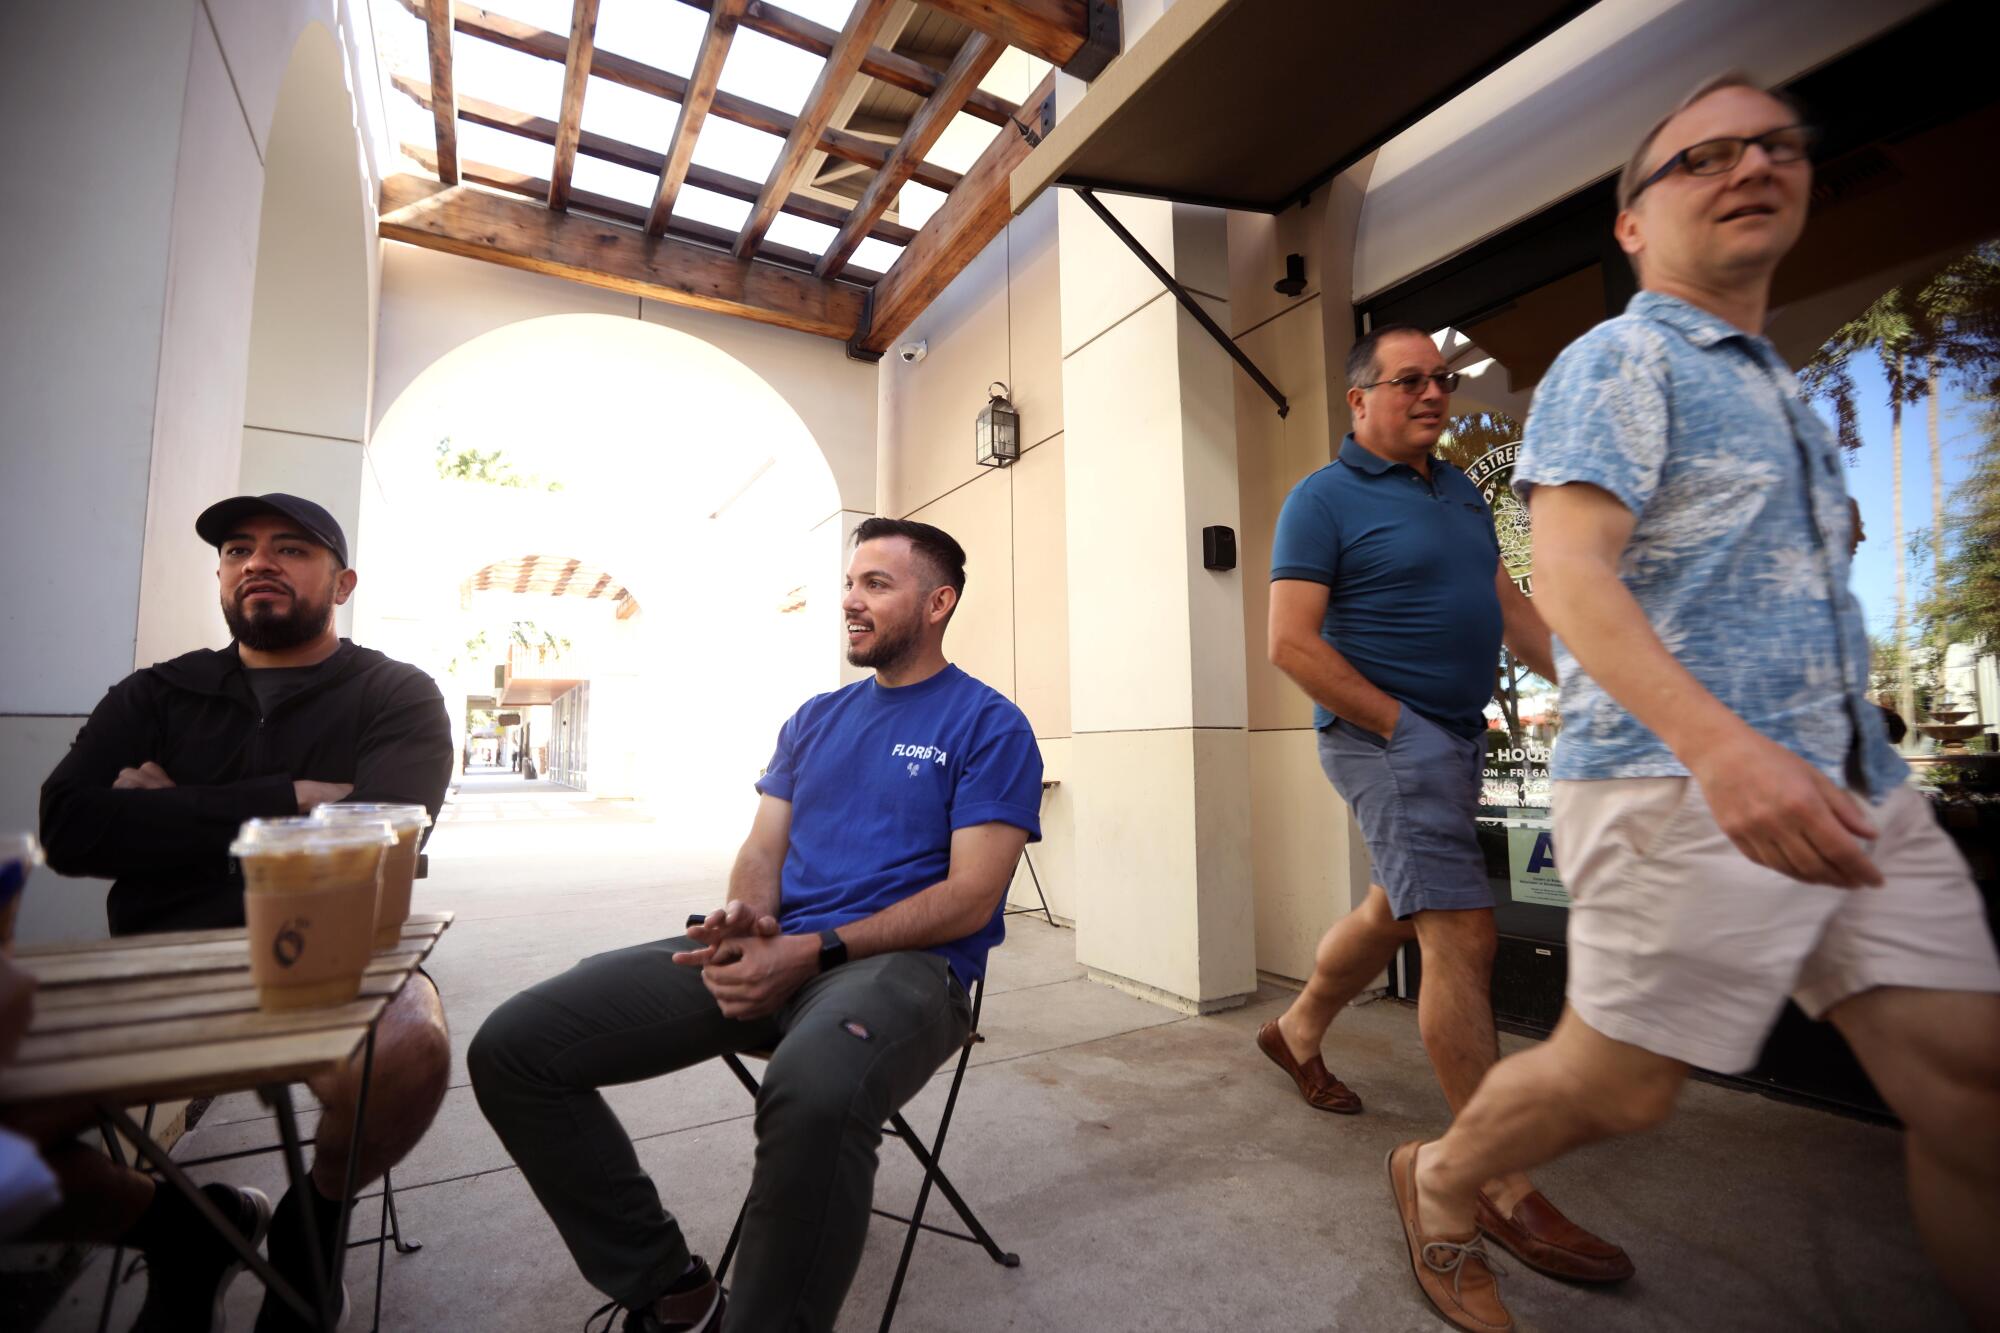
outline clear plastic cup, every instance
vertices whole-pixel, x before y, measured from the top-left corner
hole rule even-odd
[[[397,837],[387,820],[324,823],[306,816],[244,822],[230,849],[242,865],[251,967],[261,1009],[268,1011],[335,1005],[353,999],[359,992],[368,961],[384,862]]]
[[[426,806],[411,804],[361,803],[329,803],[317,807],[310,818],[322,823],[337,824],[355,821],[387,821],[395,833],[397,841],[385,858],[372,945],[378,951],[392,949],[400,942],[402,927],[409,917],[422,832],[432,823]]]
[[[35,866],[42,864],[44,858],[41,847],[32,833],[0,834],[0,956],[11,956],[17,919],[26,881]]]

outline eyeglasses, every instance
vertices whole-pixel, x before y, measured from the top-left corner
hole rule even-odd
[[[1440,391],[1448,395],[1456,391],[1462,379],[1460,372],[1435,372],[1428,375],[1413,373],[1394,378],[1353,386],[1359,389],[1365,390],[1384,385],[1394,386],[1406,395],[1415,396],[1422,392],[1425,380],[1435,384]]]
[[[1786,164],[1806,159],[1818,138],[1816,129],[1802,124],[1793,124],[1750,137],[1723,137],[1696,143],[1671,156],[1653,173],[1638,185],[1624,203],[1627,208],[1648,188],[1679,168],[1693,176],[1710,176],[1726,173],[1736,167],[1750,146],[1760,147],[1772,164]]]

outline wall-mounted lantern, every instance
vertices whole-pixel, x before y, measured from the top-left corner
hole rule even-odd
[[[1006,396],[1007,385],[995,381],[989,388],[989,402],[979,413],[976,424],[976,460],[981,466],[1005,467],[1018,460],[1021,454],[1019,414]]]

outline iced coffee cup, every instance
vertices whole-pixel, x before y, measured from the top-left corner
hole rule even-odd
[[[372,945],[378,951],[392,949],[400,942],[402,928],[410,913],[421,835],[431,822],[426,807],[415,804],[358,803],[330,803],[315,808],[313,819],[329,824],[386,821],[395,833],[397,841],[385,856],[382,887],[378,901]]]
[[[0,834],[0,956],[11,957],[17,919],[27,879],[33,868],[42,863],[42,851],[33,833]]]
[[[357,996],[367,967],[383,864],[396,839],[387,821],[329,823],[302,817],[246,821],[230,849],[242,866],[251,968],[262,1010],[271,1011],[341,1004]]]

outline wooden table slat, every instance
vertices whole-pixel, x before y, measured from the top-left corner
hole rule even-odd
[[[26,954],[20,962],[40,983],[33,1022],[17,1063],[0,1074],[0,1105],[76,1099],[125,1104],[218,1093],[307,1078],[336,1066],[353,1054],[388,1003],[437,943],[453,916],[446,912],[410,922],[396,952],[377,954],[368,963],[361,997],[343,1005],[265,1014],[257,1007],[243,931],[193,932],[177,943],[148,942],[134,948],[119,940],[82,948],[53,948]]]
[[[67,954],[94,953],[134,949],[175,948],[190,945],[243,942],[245,930],[239,926],[206,930],[129,935],[97,940],[51,942],[17,948],[15,957],[17,961]],[[401,929],[405,938],[418,935],[434,939],[454,920],[455,912],[412,914]]]
[[[216,1043],[209,1046],[101,1056],[56,1063],[12,1067],[0,1073],[0,1105],[83,1098],[131,1104],[224,1093],[267,1084],[298,1082],[343,1062],[359,1048],[369,1029],[362,1023],[348,1028]]]
[[[232,1012],[57,1032],[32,1032],[22,1040],[16,1063],[20,1067],[124,1053],[153,1053],[253,1038],[321,1031],[373,1023],[389,1002],[385,996],[359,998],[345,1004],[266,1013],[254,1007]]]
[[[189,992],[181,983],[138,983],[146,993],[128,996],[105,996],[110,986],[54,992],[75,997],[80,1002],[52,1008],[37,1004],[32,1027],[34,1036],[118,1024],[147,1024],[208,1014],[225,1014],[258,1009],[257,990],[243,981],[217,989]],[[363,978],[361,996],[389,998],[402,986],[403,975],[386,973]]]
[[[100,954],[77,954],[27,960],[21,968],[35,978],[39,986],[54,987],[208,973],[236,973],[249,976],[248,948],[240,942],[233,952],[215,952],[211,946],[190,946],[189,951],[110,951]],[[367,969],[371,972],[414,966],[430,951],[421,941],[403,940],[399,952],[373,955]]]

